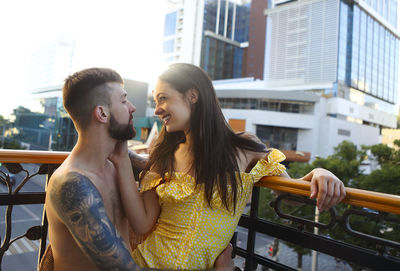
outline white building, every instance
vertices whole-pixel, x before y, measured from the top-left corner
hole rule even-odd
[[[74,52],[75,50],[75,41],[65,38],[61,38],[45,44],[37,45],[32,54],[28,78],[27,87],[29,91],[34,92],[41,89],[59,85],[65,79],[66,75],[70,74],[72,69]]]
[[[282,87],[270,86],[264,81],[254,81],[250,79],[213,81],[225,118],[231,123],[239,121],[244,129],[255,134],[269,146],[285,150],[291,150],[311,153],[311,159],[318,157],[325,157],[333,153],[333,148],[346,139],[358,145],[372,145],[380,142],[380,127],[394,127],[397,119],[394,115],[352,102],[340,97],[330,97],[323,95],[324,89],[332,87],[328,85],[310,85],[306,88],[300,89],[293,87]]]

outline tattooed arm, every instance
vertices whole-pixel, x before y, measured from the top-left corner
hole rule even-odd
[[[134,262],[126,245],[107,215],[105,209],[102,198],[98,190],[87,177],[75,172],[65,174],[65,178],[57,180],[50,191],[50,200],[60,218],[68,229],[78,245],[81,249],[93,262],[100,270],[132,270],[137,266]]]

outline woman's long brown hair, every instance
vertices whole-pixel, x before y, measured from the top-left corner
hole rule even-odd
[[[192,166],[194,170],[196,183],[198,185],[204,184],[205,194],[208,203],[210,206],[213,192],[216,188],[226,209],[235,211],[238,194],[238,188],[241,189],[241,179],[236,179],[235,172],[239,171],[237,160],[239,150],[248,150],[256,152],[266,151],[265,146],[233,132],[224,118],[211,81],[206,73],[200,68],[190,64],[178,63],[170,66],[158,79],[169,84],[178,91],[183,94],[190,89],[196,89],[199,94],[198,100],[192,109],[190,122],[191,148],[194,160]],[[175,132],[167,132],[164,125],[153,148],[150,153],[149,160],[141,176],[142,179],[150,169],[156,171],[164,178],[166,172],[172,174],[174,167],[174,154],[179,144],[185,142],[185,135],[183,131]],[[228,186],[232,187],[232,195],[229,195]]]

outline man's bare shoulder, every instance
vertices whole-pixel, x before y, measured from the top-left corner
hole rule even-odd
[[[59,218],[60,223],[66,227],[75,240],[76,244],[80,249],[97,267],[106,270],[132,270],[134,263],[130,255],[128,248],[112,222],[109,218],[106,212],[103,200],[98,190],[91,180],[84,174],[71,168],[61,168],[55,175],[48,192],[49,194],[48,198],[53,210]]]

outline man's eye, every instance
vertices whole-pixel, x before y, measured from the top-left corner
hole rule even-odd
[[[76,223],[80,220],[81,220],[82,215],[78,213],[73,213],[75,214],[70,215],[70,218],[72,223]]]

